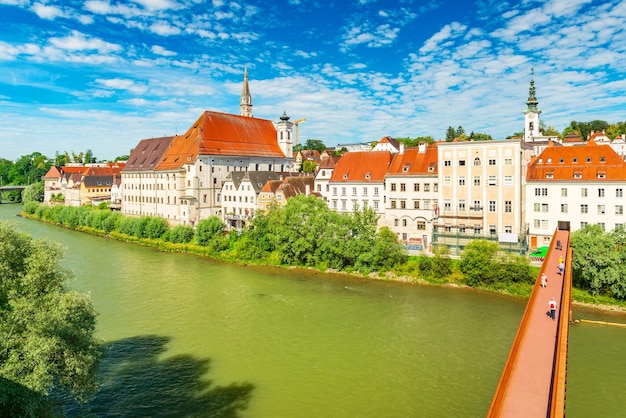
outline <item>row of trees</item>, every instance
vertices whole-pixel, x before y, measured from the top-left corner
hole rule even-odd
[[[483,133],[475,133],[473,130],[468,136],[465,130],[462,126],[458,126],[456,129],[451,126],[449,126],[446,131],[446,135],[445,137],[447,142],[451,142],[455,139],[480,141],[485,140],[492,140],[491,135]]]

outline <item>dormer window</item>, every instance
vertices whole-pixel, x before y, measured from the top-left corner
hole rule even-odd
[[[371,172],[370,174],[369,172],[365,174],[365,178],[369,180],[370,178],[371,180]]]
[[[564,163],[564,158],[560,158],[559,161],[559,163]]]
[[[598,172],[597,174],[597,178],[599,179],[603,179],[606,178],[606,173],[604,172]]]
[[[554,177],[554,176],[553,172],[547,172],[546,174],[546,178],[549,179],[555,178]]]
[[[591,161],[591,157],[587,157],[586,160],[587,163],[590,163]]]
[[[577,161],[577,158],[573,158],[572,161],[573,163],[577,163],[578,159]]]
[[[435,170],[436,164],[434,163],[430,163],[432,164],[429,164],[428,170],[429,172],[433,172]]]
[[[405,173],[409,171],[410,165],[404,165],[402,169]]]
[[[538,161],[538,163],[543,163],[543,159],[541,158],[539,158]]]
[[[580,172],[575,172],[574,174],[574,178],[577,179],[581,179],[582,177],[582,173]]]
[[[550,158],[548,158],[547,161],[548,164],[551,164],[552,163],[552,159]]]
[[[344,180],[348,178],[348,174],[347,173],[343,175],[343,178]]]
[[[601,162],[605,162],[606,160],[607,159],[603,156],[601,156],[599,160]]]

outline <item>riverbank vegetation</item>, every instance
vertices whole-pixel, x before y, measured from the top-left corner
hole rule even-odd
[[[92,302],[88,296],[69,289],[67,283],[72,274],[59,266],[62,253],[60,245],[46,240],[36,239],[18,232],[7,222],[0,222],[0,416],[23,417],[45,417],[55,415],[50,395],[60,396],[83,400],[95,390],[97,370],[101,353],[99,340],[95,337],[96,315]]]
[[[225,232],[225,226],[220,218],[213,216],[199,222],[195,228],[188,225],[170,227],[165,219],[157,217],[126,217],[103,206],[98,207],[84,206],[79,207],[51,206],[30,202],[24,206],[24,215],[71,228],[154,247],[164,251],[188,252],[231,263],[311,268],[324,272],[355,274],[386,280],[397,280],[444,285],[468,286],[521,297],[528,297],[539,271],[538,267],[533,267],[527,258],[499,251],[497,244],[484,240],[475,240],[467,246],[459,259],[451,259],[447,246],[435,247],[432,255],[408,256],[404,247],[399,243],[395,234],[387,228],[378,229],[375,212],[366,209],[344,214],[331,210],[319,198],[298,196],[289,200],[284,207],[275,207],[266,214],[258,213],[246,230]],[[602,286],[594,285],[593,265],[574,264],[575,290],[573,299],[584,303],[610,305],[626,308],[623,295],[609,291],[614,287],[620,288],[617,280],[601,280]],[[583,251],[575,237],[571,238],[574,251]]]

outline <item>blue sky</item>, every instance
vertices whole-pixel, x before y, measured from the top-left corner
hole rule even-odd
[[[561,131],[572,120],[587,121],[601,119],[611,123],[626,119],[626,1],[551,0],[503,0],[360,1],[256,0],[245,1],[155,0],[118,1],[108,0],[66,1],[0,0],[0,157],[13,159],[37,150],[53,158],[55,152],[92,150],[97,158],[105,159],[128,153],[141,139],[185,132],[205,109],[238,114],[244,66],[248,68],[254,116],[277,121],[284,110],[293,119],[306,118],[299,128],[299,140],[320,139],[328,146],[377,140],[385,136],[444,138],[448,125],[490,134],[498,140],[521,130],[532,67],[543,121]]]

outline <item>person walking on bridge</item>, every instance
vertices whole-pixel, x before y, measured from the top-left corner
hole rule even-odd
[[[549,315],[553,321],[554,319],[555,321],[556,313],[557,303],[553,296],[549,302]]]

